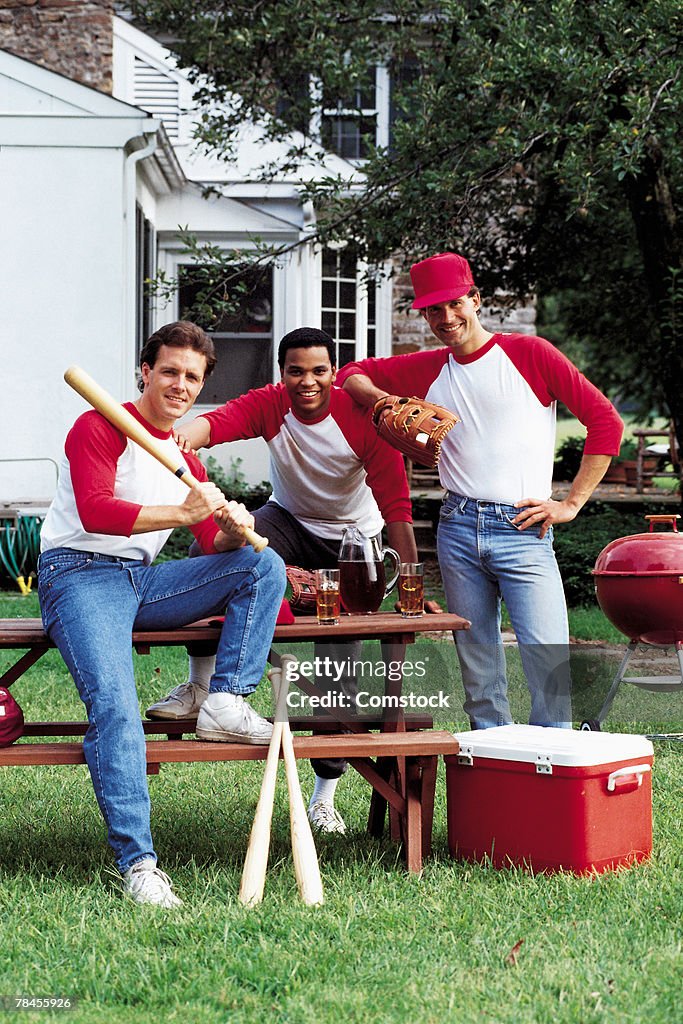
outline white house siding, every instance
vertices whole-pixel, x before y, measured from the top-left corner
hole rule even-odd
[[[132,234],[136,171],[126,156],[134,146],[146,145],[145,132],[152,139],[159,124],[134,108],[0,51],[0,277],[2,292],[0,331],[3,371],[3,400],[0,404],[0,459],[60,459],[66,430],[86,405],[63,381],[64,370],[73,363],[83,366],[120,401],[130,396],[133,386],[133,338],[130,333],[131,302],[134,292]],[[52,497],[55,473],[50,463],[0,463],[0,500]]]

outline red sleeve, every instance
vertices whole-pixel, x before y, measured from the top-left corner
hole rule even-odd
[[[204,520],[196,524],[192,524],[189,528],[199,543],[204,554],[216,554],[214,540],[220,530],[211,515]],[[185,453],[184,457],[192,474],[198,481],[203,482],[208,481],[208,475],[205,467],[198,457],[192,453]]]
[[[547,406],[554,400],[562,401],[588,430],[583,453],[601,455],[618,455],[623,431],[623,423],[612,403],[578,370],[571,361],[545,338],[514,335],[498,335],[498,342],[532,389],[541,403]]]
[[[114,498],[117,463],[126,446],[125,436],[96,411],[88,411],[78,418],[67,436],[65,449],[69,464],[78,515],[86,532],[110,535],[130,536],[142,505]]]
[[[337,373],[336,384],[341,387],[346,379],[354,374],[363,374],[369,377],[373,384],[389,393],[424,398],[429,388],[449,358],[450,350],[445,347],[384,358],[371,357],[357,362],[347,364]]]
[[[385,523],[402,522],[412,522],[412,509],[404,462],[401,453],[379,437],[372,422],[370,410],[357,405],[347,393],[335,387],[332,391],[331,404],[331,413],[354,452],[361,461],[365,469],[368,483]]]
[[[279,431],[285,414],[289,408],[289,401],[286,390],[282,384],[255,389],[202,416],[210,425],[210,439],[208,447],[221,443],[250,438],[262,437],[269,442]]]

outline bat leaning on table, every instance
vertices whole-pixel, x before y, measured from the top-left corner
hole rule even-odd
[[[263,779],[244,866],[239,897],[241,902],[247,906],[255,906],[262,900],[268,856],[278,760],[281,746],[283,752],[290,804],[290,820],[293,860],[299,893],[304,903],[313,906],[325,902],[317,854],[300,787],[290,728],[287,716],[288,662],[295,666],[297,662],[292,656],[282,655],[282,668],[275,668],[269,673],[276,696],[276,714]]]

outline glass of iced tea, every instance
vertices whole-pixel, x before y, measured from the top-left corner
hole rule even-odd
[[[413,563],[401,562],[398,580],[400,609],[403,617],[413,617],[422,615],[424,611],[423,563]]]
[[[338,568],[320,569],[315,571],[316,594],[316,611],[318,623],[322,625],[333,624],[338,624],[340,615],[340,572]]]

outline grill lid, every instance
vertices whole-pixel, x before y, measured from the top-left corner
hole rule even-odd
[[[678,515],[649,515],[644,517],[650,522],[650,532],[631,535],[611,541],[599,554],[592,573],[596,576],[683,576],[683,534],[678,534],[677,525]],[[654,533],[654,526],[658,523],[668,523],[672,528],[672,533]]]

